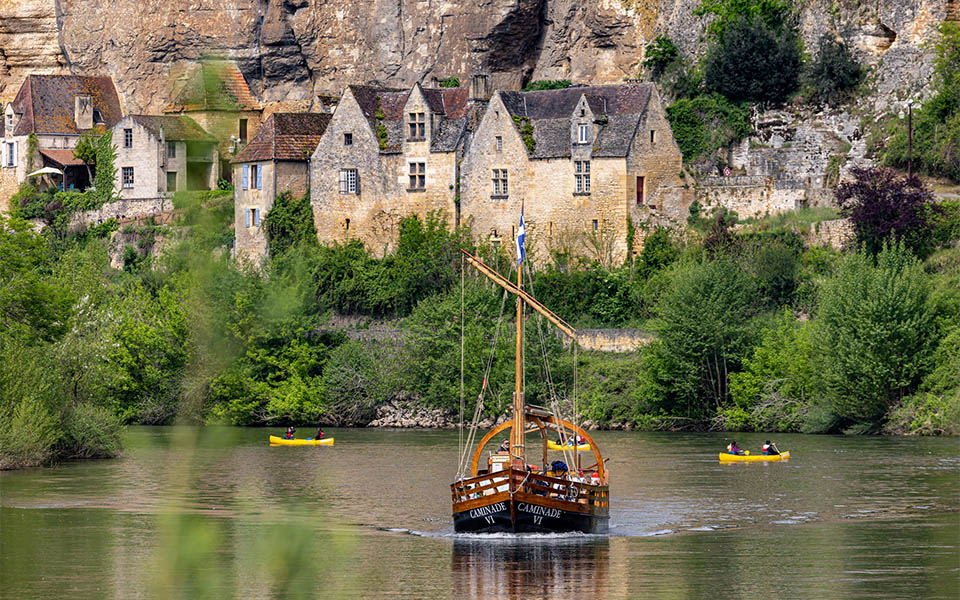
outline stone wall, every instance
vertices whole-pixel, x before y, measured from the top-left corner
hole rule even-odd
[[[159,138],[130,117],[120,120],[113,129],[113,140],[117,155],[114,164],[116,168],[116,176],[114,190],[117,195],[124,199],[150,199],[159,197],[166,188],[166,181],[163,166],[165,151]],[[134,183],[132,188],[123,187],[123,167],[132,167],[134,171]],[[125,147],[125,132],[128,128],[132,132],[131,147]]]
[[[579,329],[577,338],[579,348],[584,350],[593,351],[620,353],[637,351],[655,339],[650,332],[638,329]],[[569,347],[569,338],[563,337],[564,345]]]
[[[71,214],[70,228],[74,229],[80,227],[100,224],[109,219],[115,219],[122,223],[130,221],[168,213],[173,210],[173,204],[171,198],[161,197],[156,198],[120,200],[106,203],[98,209]]]
[[[706,177],[695,190],[697,200],[704,208],[721,207],[736,212],[739,218],[763,217],[769,215],[797,209],[805,205],[807,188],[803,182],[776,180],[772,177],[754,176],[731,176],[727,177]]]
[[[809,240],[811,245],[828,245],[837,250],[841,250],[849,246],[855,239],[855,234],[852,223],[849,219],[836,219],[832,220],[819,222],[812,225],[809,234]]]

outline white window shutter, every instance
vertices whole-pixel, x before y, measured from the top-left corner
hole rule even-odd
[[[0,150],[0,166],[5,167],[7,166],[7,148],[8,146],[6,142],[3,142],[0,146],[2,146],[2,150]]]
[[[242,168],[242,189],[247,191],[248,187],[249,169],[249,165],[243,163]],[[249,227],[249,222],[248,225]]]
[[[256,187],[258,190],[262,189],[262,165],[259,165],[256,170]]]

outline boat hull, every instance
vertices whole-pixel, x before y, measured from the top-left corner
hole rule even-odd
[[[727,453],[719,453],[719,462],[723,463],[742,462],[775,462],[789,460],[791,452],[787,451],[777,455],[761,455],[763,454],[743,456],[745,455],[734,455]]]
[[[281,437],[271,435],[269,438],[269,442],[270,446],[330,446],[334,445],[334,438],[325,438],[318,440],[296,439],[285,439]]]
[[[542,534],[572,532],[578,532],[600,534],[607,533],[609,526],[609,516],[566,510],[555,505],[545,505],[530,498],[522,500],[515,497],[512,501],[506,493],[507,498],[488,505],[453,513],[454,528],[457,533],[538,533]]]

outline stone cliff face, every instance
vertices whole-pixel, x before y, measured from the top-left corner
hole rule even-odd
[[[475,71],[489,72],[494,87],[514,88],[531,79],[567,79],[587,83],[611,83],[639,75],[645,46],[658,34],[670,35],[688,57],[703,53],[705,19],[691,15],[699,0],[490,0],[483,3],[461,0],[190,0],[106,2],[102,0],[3,0],[0,4],[0,101],[9,100],[27,72],[65,72],[113,75],[128,112],[154,112],[163,108],[170,73],[178,64],[212,54],[235,59],[256,93],[266,101],[305,99],[315,92],[339,92],[345,84],[376,82],[398,86],[456,75],[464,81]],[[855,43],[863,60],[877,67],[878,88],[882,96],[893,90],[922,85],[930,74],[929,50],[921,47],[944,18],[960,18],[960,0],[815,0],[803,2],[802,29],[809,50],[824,31],[836,32]]]

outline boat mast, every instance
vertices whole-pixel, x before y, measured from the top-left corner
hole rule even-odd
[[[515,391],[513,401],[513,424],[510,441],[510,449],[512,460],[512,468],[521,470],[525,469],[525,447],[524,437],[525,425],[523,387],[523,357],[522,353],[523,333],[523,300],[518,296],[516,302],[517,311],[516,326]],[[517,268],[517,288],[522,290],[522,270],[521,265],[518,261]]]

